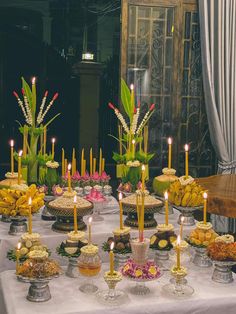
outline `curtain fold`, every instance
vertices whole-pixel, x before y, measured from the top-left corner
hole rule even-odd
[[[231,173],[236,173],[236,0],[199,0],[199,11],[201,40],[202,62],[204,91],[207,115],[211,139],[214,148],[218,159],[218,173],[224,174]],[[235,220],[212,215],[213,224],[220,231],[236,231],[236,225]]]

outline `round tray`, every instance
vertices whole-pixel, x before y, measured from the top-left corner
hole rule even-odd
[[[154,217],[154,214],[159,212],[159,209],[163,206],[163,202],[159,200],[157,200],[156,204],[146,205],[144,205],[144,228],[153,228],[157,226],[157,222]],[[122,203],[124,212],[127,214],[127,218],[125,220],[125,225],[135,228],[138,228],[138,221],[136,204],[134,204],[126,203],[123,199]]]
[[[52,206],[51,207],[50,202],[47,206],[49,213],[56,217],[56,221],[52,224],[52,230],[57,232],[66,233],[67,233],[74,230],[74,209],[70,207],[71,208],[60,208]],[[77,214],[78,230],[82,230],[86,229],[86,225],[83,220],[83,217],[92,213],[93,205],[92,203],[88,201],[90,204],[89,206],[77,208]]]

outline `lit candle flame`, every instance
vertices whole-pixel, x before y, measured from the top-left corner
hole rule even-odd
[[[14,147],[14,140],[12,140],[14,139],[10,140],[10,146],[13,147]]]
[[[34,76],[32,79],[32,84],[35,84],[36,78]]]
[[[131,84],[130,87],[131,90],[135,89],[134,88],[134,84]]]
[[[181,242],[180,235],[178,235],[177,238],[177,245],[179,246]]]
[[[74,198],[73,202],[76,204],[77,202],[77,195],[75,195]]]
[[[123,197],[122,193],[120,191],[118,197],[120,202],[121,201]]]
[[[19,157],[21,157],[23,152],[21,149],[18,154]]]
[[[164,194],[165,201],[166,200],[168,200],[168,194],[167,190]]]
[[[92,222],[92,216],[90,216],[88,220],[88,223],[91,224]]]
[[[145,170],[145,165],[142,165],[142,168],[141,168],[144,173]]]
[[[208,195],[205,191],[203,194],[203,198],[206,199],[207,199]]]
[[[51,142],[52,140],[52,143],[55,143],[56,139],[54,138],[52,138]]]
[[[110,245],[110,250],[112,251],[114,248],[114,244],[116,243],[112,242]]]
[[[71,169],[71,164],[69,162],[68,167],[68,171],[72,170]]]
[[[28,204],[30,207],[32,204],[32,199],[33,198],[29,197]]]
[[[184,148],[186,152],[189,150],[189,145],[187,144],[185,144]]]
[[[172,143],[172,138],[169,137],[168,140],[168,144],[171,145]]]
[[[20,250],[21,248],[21,242],[18,242],[17,246],[17,250]]]
[[[135,140],[133,138],[132,142],[133,146],[135,144]]]
[[[184,217],[182,215],[181,219],[181,223],[182,225],[184,221]]]

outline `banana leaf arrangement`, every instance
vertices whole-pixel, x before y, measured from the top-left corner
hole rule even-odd
[[[31,88],[22,76],[22,94],[21,98],[14,90],[13,94],[16,98],[19,106],[23,114],[25,121],[23,125],[19,122],[20,127],[19,128],[20,133],[23,135],[23,150],[22,165],[27,167],[27,179],[28,183],[38,183],[39,178],[38,175],[38,171],[39,165],[44,167],[47,161],[52,159],[52,156],[48,156],[46,153],[46,134],[47,128],[61,113],[56,114],[52,119],[45,123],[45,118],[58,96],[56,92],[48,104],[47,103],[48,91],[45,92],[38,110],[37,105],[37,100],[35,78],[32,79],[32,83]],[[17,159],[17,154],[15,154],[15,159]]]
[[[129,184],[132,191],[136,190],[138,184],[141,178],[141,166],[142,164],[146,165],[146,178],[148,178],[148,164],[154,155],[154,154],[148,152],[148,123],[155,110],[155,106],[153,103],[144,115],[142,119],[140,119],[141,111],[141,103],[135,104],[135,97],[133,84],[129,88],[124,80],[121,78],[121,100],[123,108],[121,111],[116,107],[111,103],[107,104],[114,112],[119,122],[118,129],[118,137],[110,135],[118,141],[119,147],[119,152],[113,152],[113,159],[117,164],[117,177],[122,177],[122,184]],[[126,114],[127,118],[120,112],[122,111]]]

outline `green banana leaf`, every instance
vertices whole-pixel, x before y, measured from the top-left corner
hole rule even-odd
[[[134,104],[131,104],[131,93],[128,86],[127,86],[126,82],[122,79],[121,80],[121,99],[123,106],[124,109],[127,115],[129,116],[130,120],[131,121],[132,121],[134,109]]]

